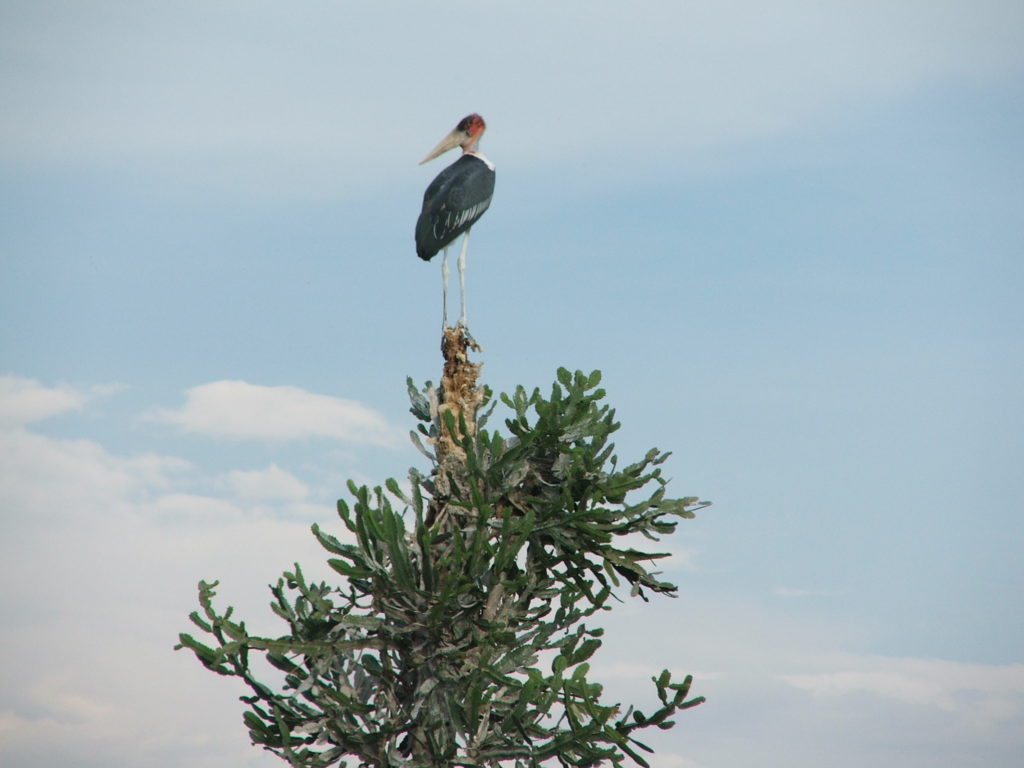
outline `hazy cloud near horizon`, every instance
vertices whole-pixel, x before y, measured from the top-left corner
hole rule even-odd
[[[898,98],[917,89],[1007,75],[1022,67],[1024,54],[1015,31],[1024,25],[1024,8],[995,0],[980,3],[872,2],[850,5],[797,1],[627,5],[604,1],[589,4],[585,20],[574,7],[526,1],[511,9],[461,2],[438,7],[395,6],[393,17],[375,7],[313,3],[301,13],[266,1],[248,4],[244,13],[230,4],[94,3],[44,1],[9,5],[1,34],[8,61],[0,76],[6,107],[0,122],[0,160],[16,168],[112,163],[128,173],[144,169],[185,185],[212,185],[263,197],[336,197],[379,190],[408,176],[420,154],[403,155],[448,130],[454,115],[472,108],[487,114],[504,163],[526,166],[601,157],[620,176],[673,157],[704,168],[707,149],[805,130],[845,104]],[[258,25],[272,21],[273,35]]]

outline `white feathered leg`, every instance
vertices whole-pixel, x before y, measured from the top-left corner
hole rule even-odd
[[[449,268],[447,268],[447,247],[442,251],[441,262],[441,332],[447,327],[447,275],[449,275]]]
[[[442,268],[443,294],[443,303],[442,332],[447,326],[447,292],[449,277],[448,254],[448,247],[443,248]]]
[[[467,230],[464,237],[458,261],[458,266],[460,282],[460,289],[461,309],[459,325],[464,328],[467,326],[466,304],[465,275],[466,258],[470,232]]]

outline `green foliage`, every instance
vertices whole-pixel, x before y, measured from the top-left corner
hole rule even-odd
[[[694,497],[667,499],[660,467],[668,455],[653,449],[639,461],[619,468],[609,436],[619,427],[599,388],[600,373],[573,375],[561,368],[549,398],[520,389],[499,399],[511,410],[506,435],[484,429],[487,415],[481,415],[476,433],[457,441],[465,455],[455,471],[445,469],[428,446],[436,446],[441,432],[427,395],[409,386],[413,412],[420,420],[418,444],[435,464],[431,477],[411,469],[408,492],[393,480],[372,490],[349,483],[352,502],[338,501],[338,513],[348,535],[337,537],[315,525],[311,528],[345,586],[307,583],[298,564],[272,587],[274,611],[289,627],[280,638],[256,637],[213,604],[217,583],[200,582],[200,610],[190,615],[194,624],[213,639],[205,644],[184,633],[177,647],[190,649],[209,670],[243,679],[250,689],[244,721],[253,740],[298,767],[346,765],[342,758],[353,758],[357,766],[513,766],[523,768],[555,763],[566,766],[624,765],[627,757],[646,767],[642,752],[651,750],[633,737],[643,728],[671,728],[674,714],[704,701],[689,697],[691,677],[675,684],[667,671],[653,679],[659,702],[651,713],[601,702],[602,686],[589,680],[589,660],[601,645],[602,630],[584,621],[607,608],[620,584],[645,600],[648,593],[674,594],[676,588],[648,568],[665,553],[643,552],[622,539],[633,533],[655,540],[706,504]],[[250,664],[260,654],[278,671],[277,683],[261,682],[274,672]]]

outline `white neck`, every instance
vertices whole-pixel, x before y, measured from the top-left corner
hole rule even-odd
[[[479,159],[485,163],[490,170],[495,170],[495,164],[491,161],[485,156],[480,152],[475,150],[465,151],[465,154],[470,155]]]

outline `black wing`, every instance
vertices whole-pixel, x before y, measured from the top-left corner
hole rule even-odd
[[[443,170],[433,181],[425,192],[422,210],[416,225],[415,236],[418,257],[427,261],[467,230],[480,218],[490,205],[495,183],[495,172],[485,161],[470,154],[464,154],[460,159]]]

